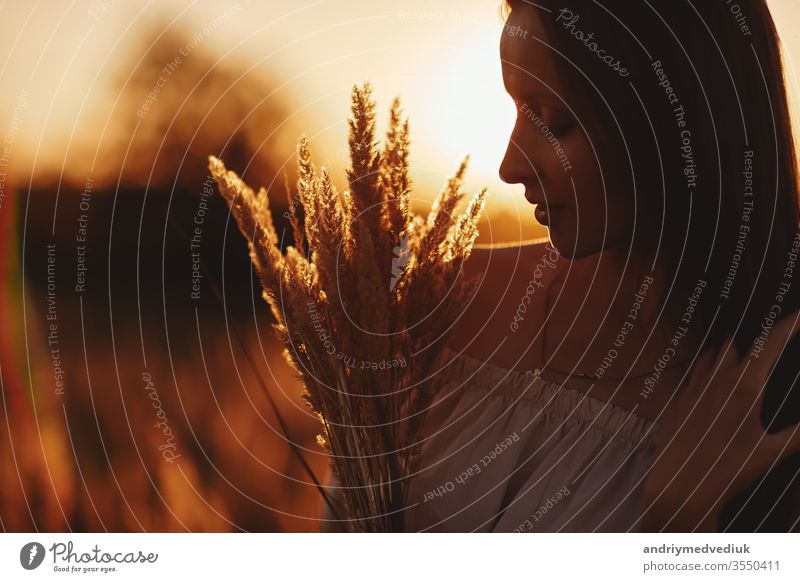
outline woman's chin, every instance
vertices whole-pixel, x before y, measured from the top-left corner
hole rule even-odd
[[[560,232],[558,228],[549,227],[548,232],[550,243],[558,252],[560,256],[570,260],[577,260],[608,250],[601,244],[595,244],[588,241],[580,241],[575,232],[567,234]]]
[[[596,253],[597,251],[592,251],[584,249],[568,244],[560,244],[551,238],[551,244],[558,252],[561,257],[570,260],[576,260],[581,259]]]
[[[558,251],[559,255],[570,260],[582,257],[584,249],[580,248],[581,246],[576,238],[576,232],[566,233],[563,228],[559,228],[558,225],[551,224],[546,227],[548,232],[548,237],[551,245]]]

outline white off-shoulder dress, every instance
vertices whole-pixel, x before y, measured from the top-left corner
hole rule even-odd
[[[659,425],[632,412],[591,397],[565,383],[551,382],[534,373],[505,369],[448,349],[446,363],[437,376],[437,397],[425,420],[421,465],[410,486],[406,523],[408,531],[455,532],[610,532],[640,531],[638,520],[642,511],[641,495],[644,479],[653,459],[653,441]],[[345,512],[333,481],[330,490],[341,518]],[[322,526],[323,531],[351,530],[328,520]],[[333,520],[332,511],[326,510],[323,519]]]

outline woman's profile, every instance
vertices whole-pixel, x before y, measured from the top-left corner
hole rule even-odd
[[[499,173],[535,206],[529,217],[548,227],[548,240],[521,246],[476,246],[464,269],[483,280],[468,309],[459,316],[455,337],[433,382],[438,390],[421,435],[421,469],[412,482],[406,523],[413,531],[791,531],[800,525],[800,397],[795,385],[800,297],[798,179],[779,39],[765,0],[743,0],[733,12],[728,2],[667,1],[615,2],[510,0],[504,7],[505,25],[498,45],[505,87],[518,114]]]

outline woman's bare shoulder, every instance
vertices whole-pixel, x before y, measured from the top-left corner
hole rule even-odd
[[[462,349],[476,357],[486,357],[487,349],[498,345],[508,333],[508,328],[532,280],[540,281],[542,286],[546,285],[549,273],[556,271],[548,267],[557,267],[558,257],[554,250],[544,241],[534,241],[524,244],[475,246],[464,266],[465,274],[478,277],[479,282],[475,294],[460,317],[452,344],[457,349]],[[533,312],[532,307],[528,317],[532,322]],[[519,340],[523,334],[516,334]]]

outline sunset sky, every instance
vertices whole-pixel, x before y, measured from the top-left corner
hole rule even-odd
[[[120,89],[111,82],[121,59],[129,59],[138,37],[149,26],[180,29],[199,49],[218,58],[220,64],[243,62],[279,80],[274,97],[288,99],[295,107],[285,139],[293,139],[301,130],[309,134],[317,161],[342,171],[345,162],[346,120],[351,85],[367,80],[373,83],[382,127],[391,98],[400,96],[411,119],[413,177],[422,186],[420,196],[437,186],[467,152],[473,156],[467,186],[471,191],[487,184],[492,195],[490,208],[508,205],[528,217],[532,212],[521,196],[521,188],[502,184],[496,174],[513,123],[513,104],[503,91],[497,45],[502,24],[498,12],[499,0],[420,0],[359,2],[270,0],[266,2],[194,0],[149,1],[141,0],[40,0],[33,2],[5,2],[0,7],[5,32],[0,39],[0,97],[5,127],[23,91],[25,101],[14,146],[14,165],[25,173],[60,167],[67,144],[74,149],[91,147]],[[791,70],[800,55],[800,0],[773,0],[777,20],[787,46]]]

